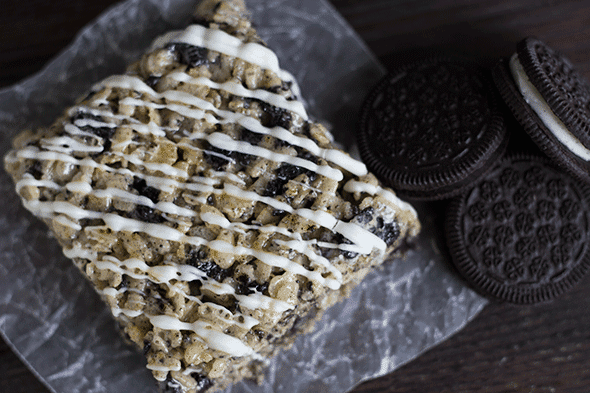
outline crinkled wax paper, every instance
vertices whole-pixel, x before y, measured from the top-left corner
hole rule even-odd
[[[417,248],[403,260],[388,264],[368,277],[347,300],[333,307],[320,322],[313,333],[299,339],[291,350],[282,353],[270,363],[264,384],[260,386],[244,381],[226,392],[345,392],[361,381],[387,374],[460,329],[483,308],[485,301],[464,286],[452,273],[444,255],[438,251],[441,241],[432,224],[441,214],[430,205],[418,207],[424,228]],[[6,340],[46,385],[57,393],[122,392],[155,392],[155,385],[141,355],[123,341],[106,307],[73,265],[64,256],[44,225],[21,208],[7,174],[0,170],[0,191],[4,197],[0,201],[0,329]],[[385,72],[352,30],[327,2],[315,0],[246,0],[261,34],[279,55],[283,67],[296,75],[312,115],[332,124],[335,137],[348,148],[352,147],[355,118],[358,106],[368,90]],[[95,82],[112,73],[121,73],[157,35],[188,23],[194,0],[129,0],[111,9],[81,32],[73,44],[38,74],[11,88],[0,91],[0,152],[3,157],[9,147],[11,138],[22,128],[49,123]]]

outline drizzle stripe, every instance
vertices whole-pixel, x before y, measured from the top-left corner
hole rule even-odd
[[[269,91],[260,89],[254,90],[248,89],[240,84],[233,82],[216,83],[210,79],[203,77],[194,78],[183,72],[174,72],[166,76],[179,82],[202,85],[215,89],[222,90],[237,96],[248,98],[254,98],[272,105],[295,113],[305,120],[308,120],[308,116],[303,105],[300,101],[294,100],[289,101],[284,97],[278,94],[269,92]]]

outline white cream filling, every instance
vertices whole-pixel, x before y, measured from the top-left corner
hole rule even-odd
[[[585,147],[567,128],[563,122],[556,116],[540,93],[530,81],[518,59],[517,53],[510,58],[510,71],[524,99],[531,108],[539,117],[542,122],[553,135],[568,149],[577,156],[586,161],[590,161],[590,150]]]

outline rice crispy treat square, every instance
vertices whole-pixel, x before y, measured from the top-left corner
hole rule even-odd
[[[324,126],[309,120],[293,76],[279,68],[277,57],[256,34],[242,0],[204,0],[197,6],[192,26],[160,37],[149,51],[125,73],[102,80],[50,127],[24,131],[14,139],[14,148],[5,158],[5,168],[13,178],[24,206],[48,225],[64,250],[112,310],[125,335],[145,353],[148,367],[165,392],[213,392],[246,377],[260,380],[265,361],[279,350],[290,346],[298,335],[309,330],[327,307],[344,298],[371,269],[390,257],[400,257],[420,229],[415,210],[378,182],[365,166],[334,146],[331,135]]]

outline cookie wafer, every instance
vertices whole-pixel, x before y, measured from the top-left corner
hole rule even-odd
[[[517,304],[529,304],[548,301],[560,295],[579,281],[587,271],[590,264],[588,237],[590,233],[590,187],[563,172],[546,158],[526,155],[513,155],[505,158],[472,188],[451,202],[447,216],[446,229],[449,247],[454,264],[465,279],[471,283],[476,290],[489,297]]]
[[[473,64],[454,60],[431,59],[407,65],[391,73],[381,81],[368,97],[361,111],[358,141],[361,154],[367,166],[400,194],[413,199],[433,200],[447,198],[457,194],[483,174],[503,152],[507,142],[507,135],[494,92],[493,83],[485,72]]]
[[[528,38],[517,44],[517,52],[509,59],[502,59],[493,70],[494,80],[502,96],[521,125],[543,152],[569,172],[585,181],[590,182],[590,83],[581,75],[567,58],[537,39]]]

